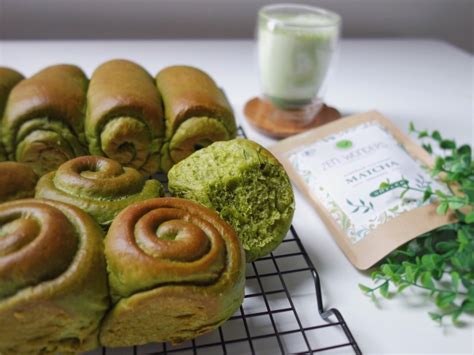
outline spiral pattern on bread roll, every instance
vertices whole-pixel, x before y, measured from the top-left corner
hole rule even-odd
[[[156,85],[162,96],[166,126],[165,141],[161,150],[161,170],[168,172],[173,165],[186,158],[198,150],[208,146],[215,142],[235,138],[237,130],[235,118],[229,102],[225,94],[211,77],[203,71],[193,67],[180,65],[175,65],[163,69],[156,75]]]
[[[135,204],[122,211],[112,223],[105,240],[105,253],[108,265],[110,286],[112,298],[117,303],[105,319],[101,332],[101,342],[107,346],[125,346],[150,342],[172,341],[177,342],[195,337],[213,329],[232,315],[242,303],[244,287],[244,256],[242,248],[233,229],[212,210],[187,200],[174,198],[157,198]]]
[[[156,180],[146,180],[136,169],[123,167],[117,161],[97,156],[83,156],[68,161],[60,166],[57,171],[44,175],[40,180],[36,189],[36,197],[45,198],[61,201],[75,205],[86,211],[101,225],[108,225],[121,210],[132,203],[151,198],[162,196],[164,192],[162,185]]]
[[[14,160],[31,165],[35,172],[40,176],[55,169],[62,163],[74,157],[86,154],[84,130],[84,112],[88,82],[87,78],[82,70],[74,65],[61,64],[48,67],[40,71],[31,77],[20,82],[14,87],[9,95],[2,120],[2,139],[10,160]]]
[[[52,353],[66,351],[80,351],[90,349],[98,345],[98,331],[99,323],[108,306],[108,297],[105,266],[102,247],[102,231],[89,215],[73,206],[53,201],[27,199],[0,204],[0,353]]]
[[[91,154],[105,156],[115,160],[125,166],[135,168],[148,177],[157,172],[159,168],[159,156],[165,129],[163,117],[161,97],[154,84],[153,79],[143,67],[127,60],[111,60],[99,66],[93,73],[87,95],[87,113],[85,123],[85,131]]]

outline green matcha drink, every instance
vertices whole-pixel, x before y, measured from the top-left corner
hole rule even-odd
[[[280,107],[287,108],[299,107],[316,102],[325,78],[338,40],[340,29],[340,17],[336,14],[314,7],[299,5],[271,5],[262,8],[259,13],[258,34],[258,43],[260,78],[264,96]]]

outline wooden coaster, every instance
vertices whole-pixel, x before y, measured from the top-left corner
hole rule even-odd
[[[338,119],[342,116],[337,109],[324,104],[320,110],[308,123],[303,125],[294,120],[288,119],[299,111],[288,111],[280,109],[276,107],[268,101],[256,97],[249,100],[245,105],[244,112],[248,122],[255,128],[264,134],[276,138],[284,138],[325,124]]]

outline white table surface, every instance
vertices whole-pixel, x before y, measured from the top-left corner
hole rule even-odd
[[[419,128],[438,129],[447,137],[455,137],[458,141],[473,143],[473,56],[442,42],[427,40],[343,40],[339,59],[329,83],[326,98],[328,103],[337,107],[345,115],[377,109],[393,120],[395,124],[405,131],[412,120]],[[297,191],[296,196],[297,207],[294,224],[309,254],[321,276],[326,306],[335,306],[342,312],[363,352],[369,354],[398,354],[419,353],[472,354],[474,350],[473,318],[464,317],[466,324],[462,327],[454,327],[447,322],[443,327],[437,326],[426,313],[433,309],[430,303],[425,303],[422,296],[414,293],[388,301],[382,300],[377,307],[357,287],[358,283],[370,283],[368,276],[352,267],[338,248],[318,216]],[[126,58],[139,62],[154,75],[161,67],[179,63],[197,66],[210,73],[226,91],[238,117],[251,138],[267,146],[273,141],[253,131],[245,122],[242,110],[247,99],[259,93],[254,42],[245,40],[233,41],[140,41],[12,42],[0,41],[0,65],[12,66],[27,76],[48,65],[63,62],[78,64],[90,75],[97,64],[112,58]]]

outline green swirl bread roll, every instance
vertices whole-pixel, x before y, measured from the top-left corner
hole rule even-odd
[[[244,300],[245,262],[243,251],[234,230],[212,210],[188,200],[172,198],[157,198],[134,204],[122,211],[113,222],[105,239],[105,253],[108,267],[110,291],[115,304],[102,323],[100,339],[103,346],[118,347],[168,341],[178,343],[198,336],[214,329],[234,314]]]
[[[200,70],[189,66],[171,66],[160,71],[156,77],[156,83],[163,99],[166,124],[166,142],[162,148],[161,169],[166,172],[176,163],[182,160],[197,150],[207,146],[216,141],[228,140],[236,137],[236,125],[233,113],[227,98],[212,79],[207,74]]]
[[[0,204],[0,354],[19,354],[74,353],[93,349],[98,346],[98,333],[100,322],[109,304],[107,284],[106,267],[103,252],[101,230],[91,217],[76,207],[53,201],[27,199]]]
[[[4,110],[7,100],[9,94],[13,87],[24,78],[21,74],[12,69],[4,67],[0,67],[0,122],[3,115]],[[7,155],[2,142],[2,129],[0,123],[0,161],[7,160]]]
[[[72,65],[55,65],[42,70],[30,78],[24,80],[14,87],[8,99],[3,119],[3,141],[10,159],[26,163],[32,166],[36,173],[40,175],[55,169],[62,163],[76,156],[85,154],[84,139],[84,113],[87,84],[87,79],[81,69]]]
[[[117,162],[107,158],[95,156],[83,156],[71,160],[61,165],[58,169],[43,176],[36,187],[36,198],[43,198],[65,202],[78,207],[90,214],[100,225],[108,226],[119,212],[132,203],[164,195],[164,189],[158,180],[146,180],[136,169],[123,167]]]
[[[31,167],[25,164],[16,162],[0,162],[0,203],[12,200],[33,197],[35,192],[35,187],[39,177],[36,175]]]
[[[294,211],[294,195],[289,179],[283,167],[271,153],[257,143],[244,139],[236,139],[225,142],[217,142],[197,152],[174,166],[168,173],[169,189],[174,196],[190,199],[198,202],[217,211],[221,217],[233,226],[243,245],[248,263],[271,252],[280,244],[290,227]]]
[[[142,67],[132,62],[124,60],[113,60],[103,64],[96,69],[92,76],[87,96],[88,100],[88,105],[86,121],[86,133],[90,154],[105,156],[115,160],[125,166],[135,168],[145,175],[151,175],[159,170],[159,155],[165,130],[163,118],[162,105],[159,93],[156,89],[153,79]]]

